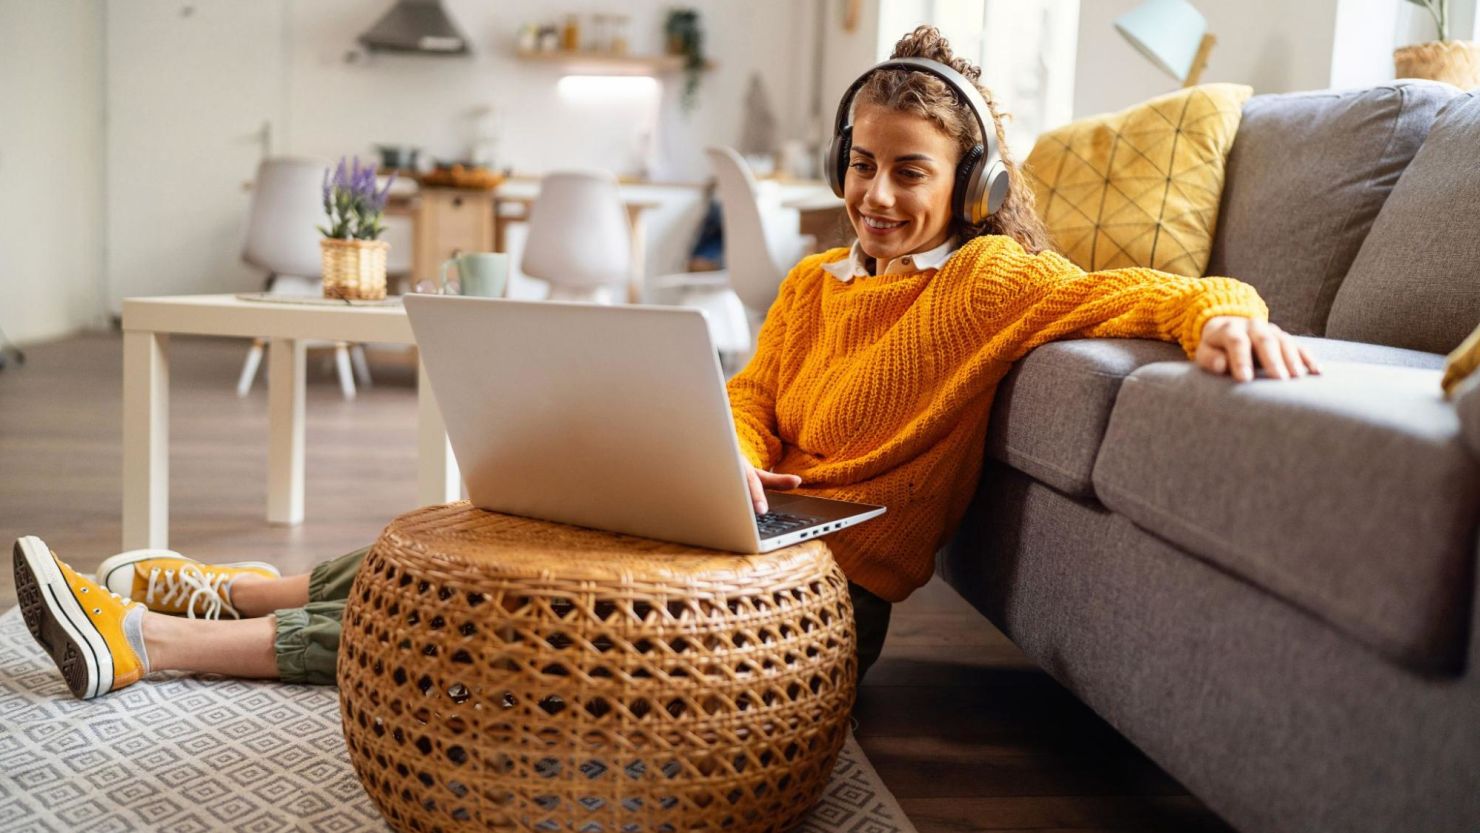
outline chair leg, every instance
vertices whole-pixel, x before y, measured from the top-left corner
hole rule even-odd
[[[349,350],[356,381],[359,387],[366,388],[371,387],[372,380],[363,348],[361,344],[351,344]]]
[[[249,393],[261,363],[265,347],[265,339],[254,339],[243,366],[237,385],[237,396],[242,399]]]
[[[347,342],[335,342],[335,360],[339,382],[344,400],[353,400],[356,396],[356,391]]]

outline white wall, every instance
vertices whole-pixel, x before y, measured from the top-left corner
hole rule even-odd
[[[461,59],[375,53],[350,64],[344,60],[358,36],[389,6],[387,0],[296,0],[290,6],[287,144],[293,151],[321,155],[368,151],[374,141],[418,144],[441,159],[466,156],[480,110],[492,106],[499,129],[501,165],[532,173],[584,164],[638,173],[640,133],[656,124],[658,178],[700,180],[708,176],[701,149],[706,143],[734,144],[740,136],[744,96],[751,74],[759,71],[777,114],[782,137],[799,133],[806,103],[795,83],[811,52],[801,26],[811,5],[793,0],[693,0],[687,4],[700,10],[708,54],[716,67],[702,77],[697,109],[685,115],[677,107],[683,79],[677,74],[662,77],[658,93],[618,92],[624,101],[593,102],[589,96],[562,94],[557,84],[564,73],[556,66],[517,60],[513,52],[518,29],[525,21],[556,22],[566,10],[582,15],[614,11],[612,2],[572,0],[554,6],[535,0],[446,0],[447,10],[471,40],[475,54]],[[630,0],[619,7],[631,17],[631,53],[660,53],[662,20],[671,3],[666,0]]]
[[[1365,86],[1389,80],[1396,74],[1391,54],[1397,47],[1436,39],[1436,29],[1431,14],[1406,0],[1338,0],[1335,28],[1335,41],[1331,62],[1331,86],[1337,88]],[[1459,40],[1474,39],[1476,35],[1476,0],[1450,0],[1450,38]]]
[[[1260,93],[1326,88],[1329,83],[1338,0],[1194,0],[1218,41],[1201,81],[1247,83]],[[1155,67],[1113,28],[1113,20],[1138,5],[1141,0],[1084,0],[1081,4],[1073,113],[1075,118],[1117,110],[1177,88],[1179,83]]]
[[[269,10],[246,11],[233,0],[205,0],[154,7],[149,17],[132,13],[131,0],[109,0],[109,96],[126,102],[134,127],[173,137],[186,127],[208,133],[235,170],[245,166],[231,155],[264,119],[271,120],[273,153],[331,158],[346,154],[373,156],[375,143],[414,144],[436,159],[461,159],[469,156],[480,116],[491,109],[499,140],[495,164],[528,174],[573,167],[595,167],[667,181],[702,182],[710,178],[702,147],[739,141],[751,74],[760,74],[778,120],[778,139],[802,138],[807,130],[815,11],[824,0],[689,0],[700,13],[712,68],[702,79],[696,109],[686,113],[678,107],[683,78],[675,72],[644,88],[607,81],[572,89],[559,66],[515,57],[516,34],[524,22],[557,22],[566,11],[587,15],[619,11],[630,16],[630,52],[657,55],[662,49],[661,25],[670,0],[570,0],[557,6],[537,0],[443,0],[450,14],[471,41],[473,55],[451,58],[362,52],[355,41],[390,5],[390,0],[280,0],[252,5],[282,9],[279,38],[265,38],[255,28],[235,38],[222,32],[220,20],[231,15],[254,21],[271,17]],[[192,217],[196,235],[151,237],[111,220],[110,279],[112,305],[126,295],[251,289],[260,278],[230,261],[236,253],[217,232],[246,217],[239,173],[203,185],[202,172],[163,166],[116,188],[134,205],[187,205],[210,218]],[[681,269],[702,211],[695,190],[651,214],[646,232],[650,275]],[[226,129],[220,109],[257,96],[265,85],[280,88],[277,104],[235,114],[241,127]],[[243,41],[262,56],[256,71],[241,65]],[[110,181],[124,154],[116,153],[110,140]],[[200,77],[224,79],[201,90]],[[189,96],[208,98],[195,108]],[[191,116],[210,109],[214,118]]]
[[[19,343],[54,338],[101,321],[103,113],[102,102],[102,9],[90,0],[0,0],[0,155],[0,329]]]
[[[1218,40],[1202,80],[1206,82],[1227,81],[1252,85],[1256,93],[1364,86],[1394,78],[1392,52],[1398,46],[1434,39],[1434,26],[1427,12],[1405,0],[1193,0]],[[1175,88],[1178,84],[1147,61],[1114,29],[1111,21],[1138,5],[1141,0],[1081,0],[1074,118],[1120,109]],[[1451,38],[1472,39],[1477,36],[1477,0],[1451,0]]]
[[[863,3],[857,27],[852,32],[844,31],[842,23],[843,3],[820,0],[823,12],[822,18],[823,66],[820,90],[821,114],[824,119],[824,138],[830,141],[833,121],[839,99],[848,86],[864,71],[887,55],[894,42],[909,30],[905,28],[896,33],[882,32],[879,0],[867,0]]]

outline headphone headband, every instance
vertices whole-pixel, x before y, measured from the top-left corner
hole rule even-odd
[[[988,149],[996,145],[992,133],[988,131],[983,114],[990,111],[976,86],[955,69],[943,63],[929,59],[911,57],[886,60],[877,64],[858,77],[845,92],[841,98],[835,118],[834,135],[840,134],[850,123],[851,106],[856,93],[876,71],[895,68],[923,72],[934,76],[942,81],[956,93],[958,98],[971,112],[981,132],[982,142]]]

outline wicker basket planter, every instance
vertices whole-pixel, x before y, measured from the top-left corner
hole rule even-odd
[[[420,509],[391,522],[357,573],[346,609],[338,669],[343,725],[351,761],[368,793],[392,827],[404,832],[511,830],[778,833],[795,824],[822,795],[846,736],[856,676],[854,623],[846,580],[824,543],[815,540],[765,555],[741,556],[491,513],[460,503]]]
[[[352,240],[321,238],[323,297],[356,300],[377,300],[386,298],[386,275],[389,244],[381,240]]]
[[[1416,78],[1447,82],[1467,91],[1480,87],[1480,44],[1470,41],[1437,41],[1407,46],[1397,49],[1394,54],[1395,72],[1397,78]]]

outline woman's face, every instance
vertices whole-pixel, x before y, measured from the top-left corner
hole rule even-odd
[[[947,241],[951,222],[951,197],[959,150],[956,142],[926,118],[873,105],[861,105],[855,113],[844,193],[846,209],[864,253],[878,260],[880,270],[887,261],[909,254],[926,251]]]

